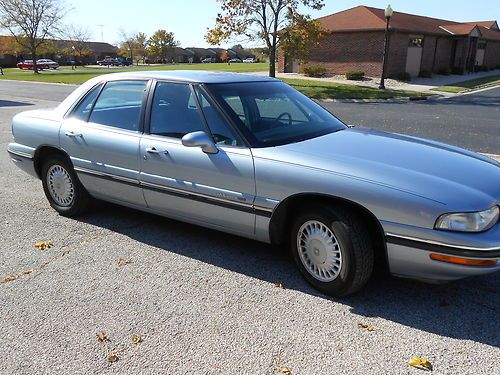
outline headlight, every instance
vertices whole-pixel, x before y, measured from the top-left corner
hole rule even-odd
[[[500,210],[498,206],[494,206],[487,210],[479,212],[445,214],[439,217],[435,225],[435,229],[463,232],[481,232],[490,229],[498,220],[500,214]]]

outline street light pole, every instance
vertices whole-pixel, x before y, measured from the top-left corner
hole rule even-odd
[[[386,65],[388,57],[389,45],[389,30],[390,20],[393,15],[393,10],[389,4],[385,11],[386,24],[385,33],[384,48],[383,59],[382,74],[379,89],[385,89],[385,85]]]

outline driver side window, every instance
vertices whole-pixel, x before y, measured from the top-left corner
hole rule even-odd
[[[214,142],[218,145],[238,146],[242,145],[241,141],[235,135],[217,109],[211,102],[203,91],[198,87],[196,87],[196,92],[202,107],[202,111],[213,136]]]

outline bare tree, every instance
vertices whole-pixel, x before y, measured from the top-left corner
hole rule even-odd
[[[29,50],[34,64],[33,65],[34,73],[39,73],[36,65],[38,48],[44,43],[47,37],[53,36],[59,31],[60,23],[66,13],[66,8],[60,0],[0,0],[0,26],[8,30],[20,45]]]
[[[268,48],[270,64],[269,69],[269,75],[274,78],[276,67],[276,56],[281,37],[280,32],[294,21],[292,16],[296,16],[300,5],[314,9],[321,9],[324,4],[324,0],[217,0],[221,5],[222,12],[216,17],[216,26],[208,31],[206,39],[209,43],[215,45],[228,39],[233,36],[245,36],[251,40],[263,40]]]
[[[82,65],[85,57],[90,55],[92,52],[88,45],[88,43],[91,37],[91,34],[88,28],[84,27],[74,26],[67,26],[65,33],[65,37],[71,42],[71,46],[67,47],[65,52],[68,54],[72,54],[75,58],[79,60]]]

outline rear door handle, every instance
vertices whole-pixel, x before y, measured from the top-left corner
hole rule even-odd
[[[65,135],[69,137],[82,137],[82,134],[80,133],[76,133],[72,131],[68,132],[66,132]]]
[[[145,149],[146,152],[150,154],[168,154],[168,152],[167,150],[161,151],[158,150],[154,147],[149,147]]]

